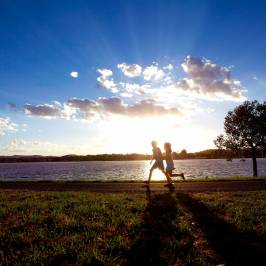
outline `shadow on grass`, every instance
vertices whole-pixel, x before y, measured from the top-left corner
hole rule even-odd
[[[132,235],[134,240],[128,255],[127,261],[127,265],[165,265],[165,261],[161,254],[163,248],[163,244],[164,240],[171,236],[173,229],[173,220],[175,220],[177,215],[179,211],[177,207],[177,201],[175,197],[172,193],[156,194],[151,194],[150,190],[147,188],[146,194],[147,196],[148,204],[144,213],[143,222],[140,228],[136,228],[136,235]]]
[[[241,232],[233,225],[228,223],[222,218],[218,217],[216,213],[201,202],[195,199],[188,194],[182,193],[177,193],[177,197],[178,201],[185,209],[191,213],[194,219],[204,232],[211,246],[217,254],[218,254],[225,265],[265,265],[266,260],[265,243],[262,238],[257,235],[253,232]]]
[[[148,203],[143,218],[143,222],[139,227],[134,229],[132,235],[132,244],[127,256],[127,265],[155,265],[174,265],[177,261],[182,262],[189,260],[189,257],[193,257],[193,242],[186,229],[181,228],[179,223],[180,221],[181,209],[180,209],[176,198],[176,194],[173,190],[166,193],[151,193],[148,188],[146,192]],[[184,239],[188,239],[185,242]]]

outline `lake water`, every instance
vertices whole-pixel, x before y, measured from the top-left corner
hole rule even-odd
[[[87,162],[51,162],[29,163],[0,163],[0,180],[146,180],[148,176],[150,166],[149,161],[89,161]],[[251,176],[252,176],[252,159],[246,159],[246,161],[242,162],[238,159],[234,159],[231,163],[223,159],[202,159],[200,160],[196,159],[194,160],[176,160],[175,162],[176,172],[184,172],[186,178],[190,179],[206,177]],[[262,159],[258,159],[258,172],[260,176],[266,176],[266,158]],[[159,170],[155,170],[152,180],[160,180],[165,178]]]

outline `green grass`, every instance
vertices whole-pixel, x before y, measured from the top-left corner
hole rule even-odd
[[[215,212],[216,212],[221,216],[228,222],[233,224],[241,231],[253,231],[257,233],[266,237],[266,191],[260,191],[254,192],[230,192],[202,193],[198,193],[194,195],[195,198],[200,200]]]
[[[181,195],[174,193],[147,193],[121,194],[81,192],[38,192],[2,190],[0,196],[0,265],[215,265],[227,262],[226,251],[218,249],[201,219],[205,213],[210,213],[214,216],[205,216],[209,219],[221,218],[224,224],[232,224],[241,232],[253,232],[263,238],[266,232],[265,205],[266,191],[254,192],[214,193],[202,193]],[[191,203],[196,204],[200,202],[201,210],[197,205],[193,212],[189,207]],[[187,200],[185,205],[181,197]]]
[[[110,195],[106,196],[89,193],[69,193],[1,192],[0,216],[2,223],[0,235],[1,254],[1,258],[4,263],[11,262],[20,262],[20,264],[43,264],[53,263],[58,265],[63,264],[67,261],[79,264],[97,261],[106,263],[112,261],[116,261],[128,244],[129,229],[133,227],[141,222],[141,213],[145,207],[145,197],[138,195],[131,196],[127,195]]]

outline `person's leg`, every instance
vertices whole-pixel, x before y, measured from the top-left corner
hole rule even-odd
[[[149,185],[151,180],[152,174],[154,169],[159,168],[158,165],[159,164],[155,161],[151,168],[150,168],[148,180],[146,183]]]
[[[147,184],[150,184],[150,182],[154,168],[152,167],[149,172],[149,176],[148,179]]]
[[[184,173],[180,173],[182,174],[171,174],[171,177],[180,177],[178,176],[182,177],[183,180],[185,180]]]
[[[173,180],[171,178],[171,174],[167,172],[166,171],[167,177],[168,184],[169,183],[173,183]]]
[[[184,173],[181,173],[180,176],[181,176],[183,180],[185,180]]]
[[[164,172],[161,168],[161,171],[165,174],[167,181],[169,184],[173,183],[173,180],[172,182],[170,171],[168,171]]]

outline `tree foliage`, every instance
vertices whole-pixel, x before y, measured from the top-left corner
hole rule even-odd
[[[214,142],[219,149],[223,149],[230,150],[235,152],[240,151],[246,149],[251,149],[253,161],[253,165],[254,175],[257,175],[257,170],[256,159],[258,150],[265,149],[266,145],[266,102],[260,103],[257,101],[245,101],[244,103],[236,107],[233,111],[229,111],[225,118],[224,125],[225,135],[219,135]]]

